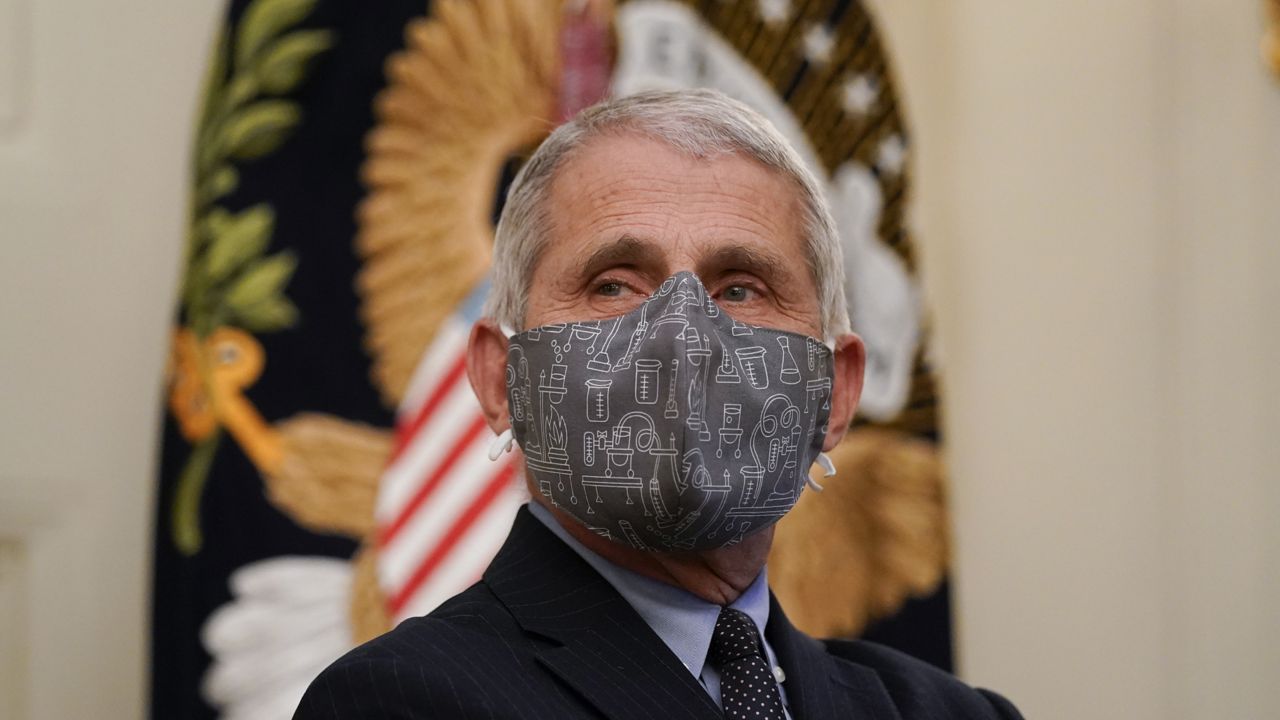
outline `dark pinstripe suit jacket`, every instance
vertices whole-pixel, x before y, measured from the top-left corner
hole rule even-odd
[[[723,717],[703,687],[610,584],[523,508],[506,542],[481,581],[425,617],[411,619],[340,658],[311,683],[295,714],[295,720],[346,718],[608,718],[615,720],[706,719]],[[883,647],[863,642],[817,642],[793,628],[775,601],[765,632],[786,674],[787,697],[794,720],[853,718],[860,720],[1013,719],[1021,717],[1004,698],[968,686],[929,665]]]

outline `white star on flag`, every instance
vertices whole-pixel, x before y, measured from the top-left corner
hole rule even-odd
[[[905,141],[901,135],[895,134],[884,139],[878,149],[876,165],[880,171],[889,175],[900,175],[906,163],[907,150]]]
[[[859,117],[864,116],[871,110],[879,96],[879,90],[878,83],[867,74],[859,74],[854,77],[846,80],[841,87],[841,100],[842,108],[848,113]]]
[[[825,64],[829,60],[835,45],[835,39],[833,33],[825,24],[815,23],[808,28],[803,37],[803,49],[805,58],[812,64]]]
[[[757,7],[759,14],[764,22],[769,25],[776,25],[788,20],[791,14],[791,5],[790,0],[757,0]]]

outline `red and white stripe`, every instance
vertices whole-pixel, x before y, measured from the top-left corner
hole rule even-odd
[[[377,527],[379,581],[394,621],[427,613],[477,580],[506,537],[516,510],[528,498],[512,455],[504,455],[495,463],[486,454],[494,436],[485,422],[465,373],[465,350],[471,322],[457,315],[446,321],[417,368],[398,413],[395,449],[381,480],[375,512]]]

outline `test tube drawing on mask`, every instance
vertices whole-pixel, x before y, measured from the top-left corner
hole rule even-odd
[[[608,349],[617,333],[623,319],[619,317],[614,322],[613,326],[604,342],[597,349],[595,340],[585,351],[594,354],[587,366],[591,370],[599,372],[608,372],[612,369],[612,364],[609,357]]]
[[[623,355],[611,369],[615,372],[631,367],[632,358],[642,345],[649,326],[647,318],[649,303],[644,303],[640,309],[640,320],[633,332],[627,348]]]
[[[673,419],[679,417],[678,405],[676,399],[676,393],[678,385],[678,375],[680,362],[678,358],[673,358],[668,391],[668,395],[664,411],[664,417],[668,419]]]
[[[685,423],[690,429],[697,430],[699,441],[706,442],[711,441],[711,434],[706,421],[707,391],[707,379],[709,374],[711,350],[709,348],[709,338],[703,335],[700,342],[690,342],[687,346],[686,356],[691,366],[690,370],[691,376],[688,392],[688,416]],[[695,341],[698,337],[695,331],[694,336]]]
[[[668,508],[663,496],[663,488],[673,488],[681,477],[677,467],[678,452],[675,448],[675,438],[669,437],[669,447],[662,447],[655,443],[648,453],[652,460],[652,471],[646,482],[648,493],[642,493],[642,501],[645,505],[646,515],[655,516],[656,524],[661,528],[666,529],[678,522],[683,513]]]

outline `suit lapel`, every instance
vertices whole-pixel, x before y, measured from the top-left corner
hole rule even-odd
[[[771,597],[771,604],[766,636],[786,675],[785,687],[791,716],[797,720],[832,720],[850,718],[862,720],[901,720],[879,676],[871,669],[851,662],[838,660],[829,654],[820,642],[798,631],[792,626],[775,599]]]
[[[538,660],[604,714],[615,720],[633,720],[722,718],[719,710],[700,683],[624,599],[579,556],[522,507],[509,537],[485,574],[485,581],[525,631],[559,643],[540,652]]]

